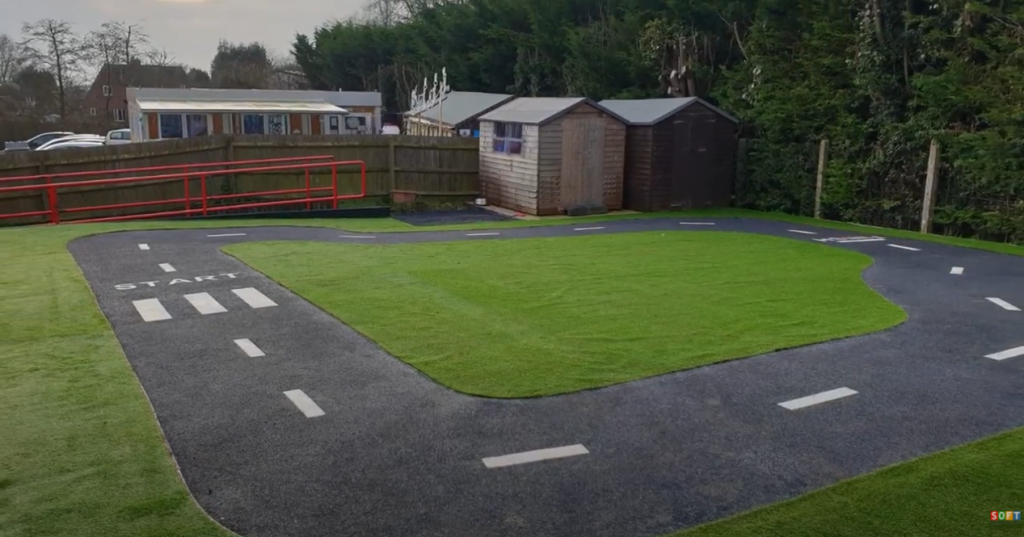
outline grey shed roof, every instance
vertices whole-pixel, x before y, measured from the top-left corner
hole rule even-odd
[[[434,122],[441,120],[447,125],[453,126],[474,118],[512,99],[513,95],[473,92],[466,92],[452,91],[441,105],[433,107],[422,113],[419,117]]]
[[[654,125],[683,109],[696,103],[700,104],[734,122],[739,122],[736,118],[705,101],[695,97],[673,98],[630,100],[618,100],[610,99],[599,102],[601,105],[623,117],[628,124],[638,126]]]
[[[580,97],[574,98],[532,97],[528,98],[518,98],[480,117],[480,120],[543,125],[569,112],[576,106],[582,103],[588,104],[608,114],[627,124],[626,120],[614,112],[589,99]]]

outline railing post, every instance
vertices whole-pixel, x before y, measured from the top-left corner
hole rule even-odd
[[[365,161],[360,161],[361,181],[361,195],[365,198],[367,195],[367,189],[366,166]]]
[[[56,186],[49,183],[49,177],[48,180],[48,186],[47,190],[50,208],[50,222],[53,224],[59,224],[60,220],[58,207]]]
[[[185,210],[188,211],[191,209],[190,190],[190,177],[187,175],[188,171],[187,167],[183,170],[186,174],[183,179],[184,179],[184,188]],[[186,216],[190,216],[188,212],[186,212]]]
[[[309,168],[305,168],[305,184],[307,201],[306,205],[307,211],[311,210],[311,191],[310,172]]]
[[[332,163],[331,167],[332,177],[332,208],[337,210],[338,204],[337,174],[337,163]]]
[[[203,216],[207,216],[207,206],[208,208],[206,175],[200,175],[201,183],[202,209]]]

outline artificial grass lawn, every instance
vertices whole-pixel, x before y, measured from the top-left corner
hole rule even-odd
[[[557,394],[599,387],[760,353],[893,327],[905,318],[903,311],[867,287],[860,274],[872,261],[866,255],[795,240],[739,233],[709,232],[642,233],[520,240],[380,245],[276,242],[237,244],[224,249],[333,314],[439,382],[461,392],[492,397],[525,397]]]

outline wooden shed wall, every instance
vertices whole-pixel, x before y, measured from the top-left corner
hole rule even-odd
[[[605,143],[603,159],[603,203],[610,210],[622,209],[625,159],[626,128],[623,123],[594,107],[584,103],[579,105],[570,112],[551,122],[540,127],[540,156],[538,164],[538,215],[558,215],[563,209],[560,198],[561,190],[562,138],[562,124],[565,118],[586,118],[603,117],[605,121]]]
[[[645,211],[649,210],[652,186],[652,171],[655,167],[652,161],[652,146],[654,126],[627,126],[625,169],[623,192],[623,205],[626,209]]]
[[[693,167],[687,167],[685,175],[686,193],[682,208],[722,207],[730,204],[733,192],[735,159],[737,144],[735,123],[703,105],[696,104],[682,110],[674,116],[678,120],[686,120],[691,124],[690,135],[690,157],[695,161]],[[680,148],[674,147],[670,150],[675,154]],[[670,163],[672,158],[667,159]]]
[[[515,155],[497,153],[492,150],[493,145],[494,121],[481,121],[479,143],[479,175],[481,196],[490,204],[534,215],[538,214],[538,153],[539,129],[537,125],[523,125],[524,142],[522,155]]]

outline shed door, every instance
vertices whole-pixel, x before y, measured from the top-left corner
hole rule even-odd
[[[670,203],[671,207],[689,208],[688,191],[688,180],[692,175],[692,168],[691,145],[691,124],[689,120],[675,120],[673,127],[674,132],[670,186]]]
[[[560,201],[560,208],[565,209],[581,205],[590,206],[603,205],[604,157],[605,122],[604,118],[567,118],[562,121],[562,151]]]

